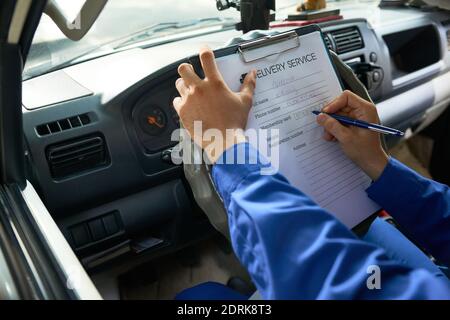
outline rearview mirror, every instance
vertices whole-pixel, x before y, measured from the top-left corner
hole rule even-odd
[[[72,0],[61,3],[61,0],[49,0],[44,11],[55,23],[66,37],[72,40],[77,41],[83,38],[85,34],[89,31],[106,4],[108,0],[90,0],[82,1],[82,5],[75,17],[67,15],[67,8],[63,8],[62,5],[69,3],[73,4]]]

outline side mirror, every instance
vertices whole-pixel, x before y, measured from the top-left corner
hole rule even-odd
[[[50,17],[66,37],[72,40],[77,41],[83,38],[90,29],[102,11],[108,0],[85,0],[80,10],[75,19],[73,20],[67,17],[60,5],[60,0],[48,0],[44,13]]]

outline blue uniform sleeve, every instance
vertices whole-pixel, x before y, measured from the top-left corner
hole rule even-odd
[[[224,157],[231,153],[246,154],[247,164],[230,164],[216,163],[213,168],[213,179],[227,209],[232,243],[235,253],[249,272],[256,286],[264,298],[269,299],[417,299],[450,298],[450,288],[448,283],[433,276],[426,270],[410,268],[388,259],[382,249],[359,239],[347,228],[335,218],[317,205],[299,190],[290,185],[282,175],[278,174],[265,176],[260,174],[263,164],[257,160],[259,153],[248,144],[238,144],[224,153]],[[371,283],[378,267],[381,289],[373,288]]]
[[[426,249],[442,262],[450,266],[450,191],[449,187],[429,179],[425,178],[393,158],[392,157],[379,179],[370,186],[367,190],[368,196],[383,207],[418,242]]]

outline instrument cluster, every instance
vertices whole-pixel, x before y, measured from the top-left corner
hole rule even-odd
[[[174,130],[179,129],[179,118],[172,104],[175,95],[173,86],[169,86],[164,88],[158,88],[154,90],[147,95],[143,96],[135,105],[132,112],[132,118],[137,136],[143,148],[145,153],[150,154],[158,152],[168,148],[176,144],[176,141],[172,141],[171,136]]]

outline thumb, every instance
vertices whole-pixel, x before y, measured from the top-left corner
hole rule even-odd
[[[242,98],[248,100],[246,101],[250,101],[253,97],[256,85],[256,72],[257,71],[253,70],[246,75],[240,90],[240,94]]]
[[[337,139],[340,142],[345,142],[348,138],[350,133],[348,129],[344,126],[342,125],[335,119],[326,114],[322,113],[317,116],[317,120],[318,124],[324,127],[324,129]]]

